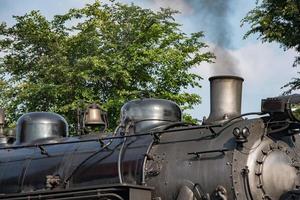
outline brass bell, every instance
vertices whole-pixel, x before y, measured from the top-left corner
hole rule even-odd
[[[84,122],[85,125],[88,126],[101,126],[101,125],[105,126],[106,124],[103,118],[104,113],[102,112],[101,107],[94,103],[90,105],[89,105],[86,111]]]

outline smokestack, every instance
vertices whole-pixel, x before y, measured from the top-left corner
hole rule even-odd
[[[241,111],[242,89],[242,84],[244,80],[243,78],[236,76],[215,76],[210,78],[209,77],[210,85],[210,97],[211,105],[210,114],[207,120],[204,121],[204,124],[217,124],[222,123],[230,119],[241,115]]]

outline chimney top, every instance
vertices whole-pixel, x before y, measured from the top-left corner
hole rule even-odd
[[[219,124],[238,116],[241,115],[241,110],[242,88],[242,84],[244,80],[243,78],[236,76],[229,75],[229,76],[224,75],[220,76],[214,76],[209,78],[210,84],[210,103],[211,101],[210,110],[210,114],[208,118],[202,123],[207,124]]]

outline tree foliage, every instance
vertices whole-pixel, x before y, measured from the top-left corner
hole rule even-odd
[[[247,37],[252,34],[258,33],[263,42],[278,42],[286,49],[295,48],[300,53],[300,0],[257,0],[257,7],[250,11],[247,16],[243,19],[243,23],[251,23],[251,29],[244,35]],[[297,57],[295,64],[300,64],[300,57]]]
[[[196,94],[190,94],[183,91],[189,87],[200,87],[199,81],[202,77],[188,71],[193,67],[204,61],[210,62],[213,55],[201,49],[207,46],[201,41],[203,34],[200,32],[187,35],[180,30],[180,25],[176,23],[173,17],[177,12],[169,9],[162,9],[157,12],[134,5],[130,5],[112,2],[107,4],[97,1],[80,9],[71,9],[64,15],[55,15],[50,21],[38,11],[32,11],[22,16],[14,16],[16,23],[10,27],[3,22],[0,26],[0,40],[1,58],[0,62],[1,78],[0,86],[1,92],[0,104],[7,109],[10,123],[16,120],[22,113],[30,111],[51,111],[59,113],[65,116],[72,125],[75,121],[75,108],[94,102],[98,102],[108,111],[111,127],[115,126],[119,117],[120,107],[128,100],[143,97],[154,97],[174,100],[184,109],[191,108],[200,102],[200,97]]]
[[[249,31],[245,34],[245,38],[253,34],[258,33],[263,42],[279,42],[284,49],[294,49],[300,54],[300,0],[257,0],[257,6],[247,14],[247,15],[242,21],[242,23],[250,23],[251,27]],[[289,87],[287,93],[300,88],[300,78],[295,78],[283,87]],[[294,66],[300,65],[300,55],[295,59]]]

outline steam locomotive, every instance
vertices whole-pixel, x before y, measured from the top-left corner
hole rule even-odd
[[[37,199],[58,199],[63,200],[78,199],[125,200],[259,200],[285,200],[300,199],[300,95],[294,95],[263,99],[261,106],[261,112],[241,114],[242,78],[233,76],[218,76],[210,78],[211,90],[211,112],[208,118],[203,120],[202,126],[182,122],[182,114],[178,105],[171,101],[159,99],[142,99],[130,101],[122,107],[120,124],[113,133],[105,137],[100,134],[86,134],[68,138],[68,126],[66,120],[56,113],[34,112],[25,114],[17,121],[16,142],[9,142],[9,137],[1,136],[0,161],[0,199],[20,200]],[[92,105],[84,115],[84,124],[88,126],[105,125],[101,111],[96,105]],[[0,120],[2,124],[3,116]]]

